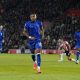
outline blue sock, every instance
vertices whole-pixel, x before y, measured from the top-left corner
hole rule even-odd
[[[39,68],[41,64],[41,55],[39,54],[37,54],[37,64]]]
[[[80,52],[78,50],[76,53],[76,60],[79,60],[79,56]]]
[[[35,62],[36,61],[35,54],[32,54],[32,60]]]

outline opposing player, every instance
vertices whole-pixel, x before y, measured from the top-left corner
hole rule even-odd
[[[76,53],[76,64],[80,63],[79,62],[80,49],[80,31],[77,31],[75,34],[76,46],[75,45]]]
[[[63,50],[63,51],[60,55],[60,60],[58,61],[63,61],[63,54],[66,53],[66,55],[69,61],[73,60],[70,58],[71,53],[70,55],[70,52],[71,48],[69,43],[67,42],[69,41],[63,41],[65,40],[61,39],[59,41],[59,46],[58,50]]]
[[[63,47],[62,49],[63,40],[61,39],[59,39],[57,43],[58,50],[59,56],[60,59],[57,61],[63,61],[64,51]]]
[[[41,21],[37,20],[37,15],[35,13],[31,13],[33,14],[30,14],[30,21],[28,21],[25,23],[25,27],[23,33],[29,40],[28,41],[29,47],[32,54],[32,59],[34,63],[34,69],[38,68],[37,69],[38,73],[41,73],[40,67],[41,65],[41,55],[42,47],[41,38],[41,34],[42,32],[42,37],[44,37],[44,32],[43,28],[42,23]]]
[[[1,24],[0,29],[0,54],[2,51],[2,43],[3,45],[4,37],[3,26]]]

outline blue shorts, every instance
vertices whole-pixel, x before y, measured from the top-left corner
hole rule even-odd
[[[29,42],[28,45],[30,50],[32,51],[38,49],[42,49],[42,43],[39,41],[36,42],[36,41],[32,42]]]

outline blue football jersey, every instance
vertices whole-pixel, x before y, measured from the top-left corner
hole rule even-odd
[[[0,41],[1,43],[4,37],[4,32],[2,31],[0,31]]]
[[[35,40],[41,40],[41,34],[40,33],[42,25],[42,22],[38,20],[37,20],[33,22],[31,21],[27,21],[25,24],[25,28],[28,32],[29,36],[35,37]],[[30,41],[31,41],[31,40],[30,39]]]
[[[80,32],[77,32],[75,33],[76,45],[80,45]]]

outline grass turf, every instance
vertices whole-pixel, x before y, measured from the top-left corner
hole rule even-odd
[[[42,55],[42,65],[41,70],[42,68],[42,74],[37,74],[37,72],[33,70],[33,64],[31,59],[31,55],[27,54],[0,54],[0,80],[80,80],[80,64],[76,64],[73,62],[69,62],[66,60],[66,56],[65,59],[63,62],[59,62],[57,61],[58,59],[58,55]]]

